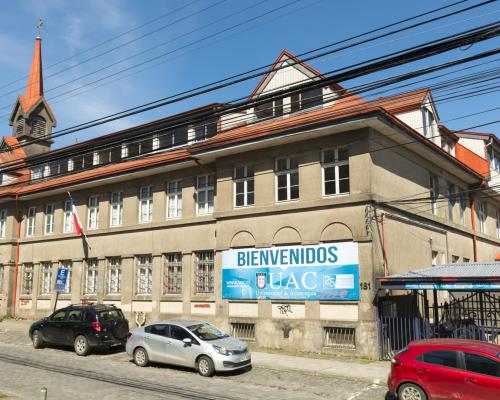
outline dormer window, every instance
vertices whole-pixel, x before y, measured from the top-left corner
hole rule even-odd
[[[46,121],[43,117],[39,116],[37,116],[33,118],[31,125],[31,135],[34,136],[42,136],[46,135]]]
[[[23,117],[19,117],[17,120],[16,132],[16,136],[22,136],[24,132],[25,119]]]
[[[323,101],[323,90],[320,86],[319,88],[314,88],[303,92],[297,93],[292,94],[291,99],[291,111],[292,113],[300,111],[306,109],[321,106]]]
[[[31,171],[31,178],[32,180],[36,180],[42,178],[42,167],[33,167]]]
[[[423,132],[425,137],[428,138],[432,138],[434,135],[434,131],[435,119],[433,113],[427,107],[422,108],[423,126]]]
[[[255,107],[255,113],[258,119],[264,119],[282,116],[283,114],[283,99],[277,99],[272,101],[259,105]]]

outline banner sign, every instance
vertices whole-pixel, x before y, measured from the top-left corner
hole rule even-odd
[[[56,278],[55,287],[55,291],[58,292],[63,292],[66,286],[69,273],[69,269],[67,268],[58,268]]]
[[[304,246],[285,246],[256,249],[233,249],[222,252],[222,299],[319,300],[359,300],[359,275],[358,244],[352,242],[338,243]]]

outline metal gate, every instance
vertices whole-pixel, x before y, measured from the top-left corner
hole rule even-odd
[[[377,315],[379,358],[385,360],[390,359],[394,354],[407,346],[409,342],[413,340],[437,338],[462,338],[486,341],[500,344],[500,297],[498,293],[484,292],[464,293],[460,292],[450,293],[450,300],[437,304],[437,297],[434,293],[433,301],[429,301],[426,291],[414,291],[405,295],[379,297],[377,304]]]

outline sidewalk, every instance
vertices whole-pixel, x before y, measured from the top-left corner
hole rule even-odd
[[[330,359],[322,359],[273,353],[269,353],[258,351],[252,351],[252,362],[253,366],[277,370],[289,370],[302,371],[309,374],[317,374],[342,377],[367,381],[373,383],[385,385],[390,368],[390,363],[381,361],[368,361],[344,360],[340,358]],[[11,331],[26,335],[32,322],[28,320],[16,320],[8,319],[0,322],[0,332]]]

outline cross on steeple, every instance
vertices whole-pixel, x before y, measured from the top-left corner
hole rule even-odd
[[[37,33],[37,38],[40,38],[42,28],[44,24],[43,20],[40,17],[36,25]]]

